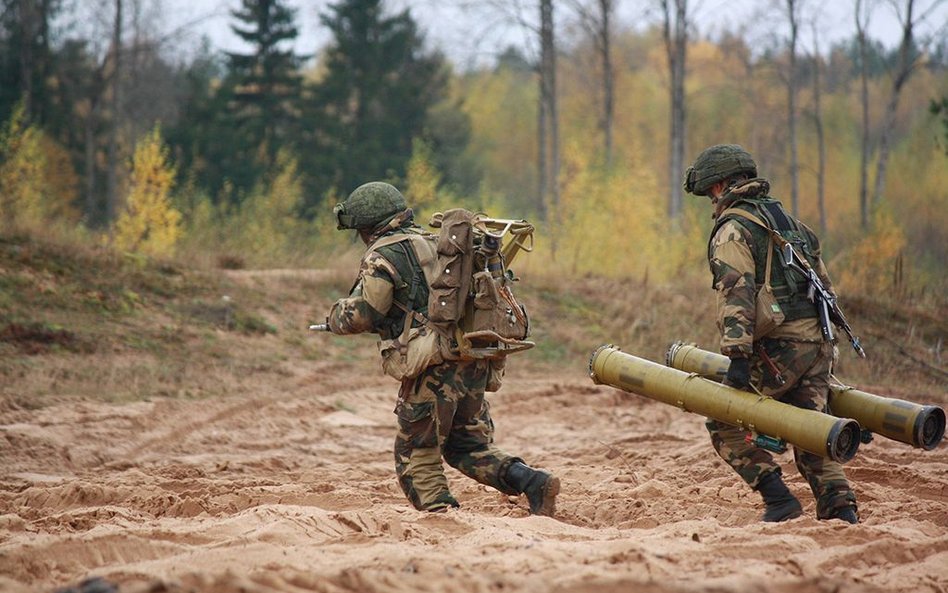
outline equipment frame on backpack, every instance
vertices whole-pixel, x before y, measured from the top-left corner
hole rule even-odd
[[[429,281],[428,322],[449,341],[450,346],[444,357],[463,360],[496,359],[532,348],[535,344],[527,339],[530,328],[526,309],[513,295],[511,285],[516,279],[507,267],[519,253],[533,251],[534,226],[524,220],[492,218],[482,213],[475,213],[462,209],[453,209],[432,215],[429,225],[440,230],[438,238],[438,275]]]

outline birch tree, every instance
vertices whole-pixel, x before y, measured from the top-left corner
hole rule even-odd
[[[794,217],[799,217],[799,173],[797,131],[797,110],[796,106],[797,92],[797,46],[801,4],[803,0],[785,0],[785,6],[790,33],[789,38],[788,57],[789,67],[786,79],[787,91],[788,125],[790,161],[791,195],[791,211]]]
[[[612,24],[616,4],[616,0],[595,0],[593,9],[578,1],[572,3],[573,8],[579,16],[583,27],[591,37],[598,58],[601,81],[600,90],[600,107],[598,121],[598,127],[602,135],[603,149],[603,159],[607,167],[611,167],[613,158],[615,101],[615,75],[612,52]]]
[[[867,39],[866,31],[869,24],[872,9],[867,5],[868,0],[856,0],[855,11],[855,22],[856,26],[860,73],[861,136],[860,141],[860,173],[859,196],[860,226],[864,229],[868,229],[869,224],[868,205],[868,171],[870,151],[869,128],[868,62]]]
[[[928,18],[937,7],[942,4],[942,0],[936,0],[923,9],[916,12],[916,0],[904,0],[904,4],[892,0],[891,5],[899,20],[902,33],[892,78],[892,84],[887,102],[881,131],[872,202],[874,208],[883,200],[889,159],[898,106],[902,91],[913,73],[923,64],[925,55],[919,48],[915,35],[918,24]]]
[[[683,189],[680,182],[684,160],[686,112],[684,85],[688,32],[688,0],[660,0],[663,16],[663,25],[662,30],[670,76],[670,112],[669,176],[670,192],[668,206],[668,217],[676,221],[680,216],[683,204]]]
[[[538,135],[539,153],[538,157],[539,179],[539,200],[538,204],[541,208],[541,217],[555,226],[560,200],[559,178],[560,162],[559,125],[556,78],[556,51],[553,0],[540,0],[540,54],[539,77],[540,91],[538,115]],[[554,229],[552,245],[554,256],[556,249],[556,233]],[[546,208],[547,194],[549,194],[549,213]]]

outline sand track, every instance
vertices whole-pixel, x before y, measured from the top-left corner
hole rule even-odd
[[[312,363],[292,377],[292,390],[260,389],[257,395],[194,400],[167,399],[121,404],[69,400],[33,411],[0,401],[0,591],[47,591],[95,575],[121,584],[123,590],[333,592],[416,591],[613,591],[670,592],[687,591],[822,592],[889,591],[919,593],[948,591],[948,446],[925,452],[879,437],[846,466],[861,502],[862,525],[815,521],[812,497],[788,455],[781,457],[791,489],[803,500],[806,516],[780,526],[760,523],[761,502],[713,455],[701,418],[573,376],[514,375],[492,400],[499,446],[559,475],[563,483],[557,519],[528,516],[525,501],[499,494],[449,470],[449,479],[463,509],[433,516],[411,510],[395,483],[390,450],[394,435],[394,385],[379,377],[340,363]]]

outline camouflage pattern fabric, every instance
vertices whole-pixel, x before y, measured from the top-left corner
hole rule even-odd
[[[427,368],[417,379],[404,381],[395,412],[398,418],[398,431],[394,446],[396,471],[401,487],[412,504],[419,510],[434,510],[459,504],[450,493],[443,469],[442,458],[465,475],[507,494],[520,494],[503,481],[507,466],[522,459],[505,454],[493,444],[494,425],[490,415],[489,403],[484,396],[489,370],[487,361],[465,362],[447,362]]]
[[[330,330],[334,333],[344,335],[380,331],[378,326],[392,306],[394,291],[393,278],[398,277],[393,265],[378,253],[372,252],[363,259],[357,280],[348,297],[337,301],[331,308],[328,320]]]
[[[755,265],[750,244],[752,237],[745,228],[733,221],[728,221],[720,227],[710,243],[709,257],[718,299],[718,326],[721,333],[721,352],[729,357],[742,356],[750,358],[752,366],[752,383],[764,394],[797,407],[825,412],[829,389],[829,377],[833,360],[833,345],[822,341],[818,320],[810,318],[787,322],[776,328],[768,337],[754,344],[753,339],[756,305]],[[709,419],[707,425],[715,450],[752,488],[756,487],[762,476],[780,469],[769,452],[745,442],[746,430]],[[794,448],[796,467],[807,480],[817,502],[818,518],[829,518],[835,509],[855,504],[855,497],[844,475],[840,464]],[[779,385],[770,366],[759,355],[760,349],[764,350],[787,383]],[[821,261],[820,272],[826,273]]]
[[[756,313],[756,298],[755,265],[750,245],[752,238],[749,231],[734,221],[728,221],[721,226],[710,242],[709,261],[713,277],[713,287],[717,292],[718,328],[721,333],[720,349],[723,354],[729,357],[739,356],[750,357],[753,351],[753,338]]]
[[[713,145],[701,152],[696,159],[693,165],[687,169],[683,182],[683,187],[686,192],[701,196],[705,196],[710,188],[716,183],[720,181],[736,175],[744,174],[754,178],[757,174],[757,166],[750,154],[739,145],[731,144]]]
[[[443,459],[469,477],[511,495],[520,493],[502,481],[507,465],[520,460],[497,449],[493,443],[494,427],[485,393],[490,373],[490,361],[471,362],[449,362],[428,367],[417,378],[402,382],[396,409],[398,432],[394,447],[396,474],[403,490],[416,509],[429,510],[459,506],[448,487],[442,463]],[[404,316],[394,304],[397,295],[405,292],[404,274],[398,272],[413,264],[405,260],[391,261],[378,252],[369,251],[362,261],[357,279],[349,295],[333,304],[328,319],[330,330],[338,334],[375,333],[390,339],[393,330],[401,331]],[[391,258],[406,257],[397,250],[388,250]]]
[[[394,186],[383,182],[369,182],[358,187],[347,197],[345,201],[336,205],[333,211],[337,221],[338,230],[349,229],[370,229],[376,227],[400,212],[404,211],[408,207],[405,198]]]

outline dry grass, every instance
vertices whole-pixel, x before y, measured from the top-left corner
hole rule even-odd
[[[277,384],[293,380],[294,361],[322,361],[354,365],[377,373],[372,338],[342,338],[308,333],[307,323],[322,321],[332,302],[348,291],[360,255],[356,248],[321,259],[311,267],[258,270],[220,270],[212,260],[206,266],[196,265],[194,257],[158,262],[120,256],[106,250],[20,235],[0,237],[0,394],[30,408],[66,397],[87,397],[123,401],[162,397],[201,397],[223,395],[254,389],[247,376]],[[531,372],[557,368],[584,377],[591,352],[605,342],[659,362],[670,343],[681,339],[714,350],[716,346],[712,293],[702,268],[668,283],[656,284],[645,279],[613,279],[594,276],[566,277],[535,271],[525,272],[515,291],[530,311],[536,348],[519,357],[510,372]],[[878,388],[920,401],[948,402],[942,347],[948,335],[946,299],[920,304],[861,297],[842,301],[853,326],[862,337],[870,359],[861,361],[843,344],[839,378],[863,388]]]

